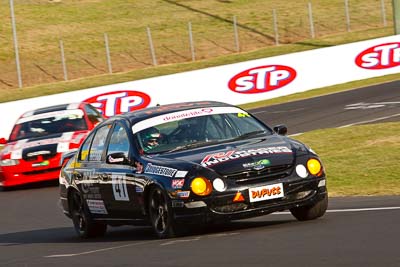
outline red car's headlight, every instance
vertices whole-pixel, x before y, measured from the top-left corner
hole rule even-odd
[[[19,164],[19,161],[15,159],[5,159],[0,161],[0,166],[14,166]]]

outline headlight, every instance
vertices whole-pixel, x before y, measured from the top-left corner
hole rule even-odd
[[[320,176],[322,173],[322,166],[320,162],[316,159],[314,158],[312,158],[308,160],[307,164],[307,168],[310,173],[315,176]]]
[[[207,179],[202,177],[198,177],[194,179],[193,179],[191,183],[191,188],[193,192],[194,193],[200,196],[205,196],[209,195],[212,191],[212,187],[211,182]]]
[[[297,175],[302,178],[306,178],[308,175],[308,174],[307,170],[305,166],[301,164],[297,165],[295,170],[296,170]]]
[[[15,159],[4,159],[6,160],[1,160],[0,162],[0,166],[14,166],[19,164],[19,161]]]
[[[225,191],[226,190],[226,186],[225,182],[221,179],[220,178],[216,178],[213,182],[213,186],[216,191],[221,192]]]

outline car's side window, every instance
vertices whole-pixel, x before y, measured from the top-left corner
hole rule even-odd
[[[117,152],[123,152],[127,157],[129,153],[129,142],[128,135],[124,127],[119,123],[117,123],[114,128],[110,139],[107,151],[107,154],[109,154]]]
[[[93,134],[91,134],[84,142],[82,145],[79,156],[78,160],[79,159],[81,161],[86,161],[88,158],[89,150],[91,142],[93,138]]]
[[[97,130],[94,136],[92,144],[90,149],[89,156],[89,161],[100,161],[102,157],[102,156],[105,146],[106,139],[111,125],[104,125]]]
[[[245,116],[241,115],[230,114],[229,118],[235,126],[240,132],[239,133],[240,135],[260,130],[263,128],[258,122],[249,116]]]
[[[91,107],[92,106],[86,105],[85,106],[85,110],[89,119],[92,123],[96,125],[98,123],[104,120],[98,111]]]

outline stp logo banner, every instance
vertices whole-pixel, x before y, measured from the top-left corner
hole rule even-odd
[[[356,57],[355,62],[359,67],[366,69],[370,69],[374,70],[379,69],[386,69],[398,66],[400,65],[400,42],[395,42],[393,43],[388,43],[375,46],[367,49],[362,52]]]
[[[91,97],[83,101],[91,104],[95,107],[106,117],[110,117],[119,114],[132,111],[141,109],[146,107],[150,104],[151,100],[150,96],[142,92],[136,91],[114,91]]]
[[[274,90],[285,86],[291,82],[295,79],[297,74],[295,70],[289,66],[279,65],[267,65],[246,70],[236,75],[230,80],[228,85],[231,90],[238,93],[249,94],[262,93]]]

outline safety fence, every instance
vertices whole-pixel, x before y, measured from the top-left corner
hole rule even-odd
[[[10,27],[0,27],[0,89],[24,87],[38,84],[70,80],[97,75],[123,72],[160,65],[202,60],[225,55],[255,50],[265,47],[304,41],[328,35],[385,27],[393,25],[391,0],[350,0],[316,1],[311,2],[303,1],[293,2],[292,7],[266,5],[245,14],[239,13],[225,16],[184,5],[185,1],[177,2],[167,0],[163,2],[170,2],[180,8],[186,8],[197,14],[188,21],[183,18],[174,18],[180,22],[168,25],[158,23],[128,28],[116,25],[104,32],[100,27],[93,32],[83,31],[78,24],[71,25],[79,32],[83,32],[81,36],[67,34],[63,37],[63,30],[49,24],[42,32],[37,29],[25,29],[19,35],[18,18],[13,14],[18,6],[13,7],[10,0]],[[57,34],[51,33],[52,28]]]

